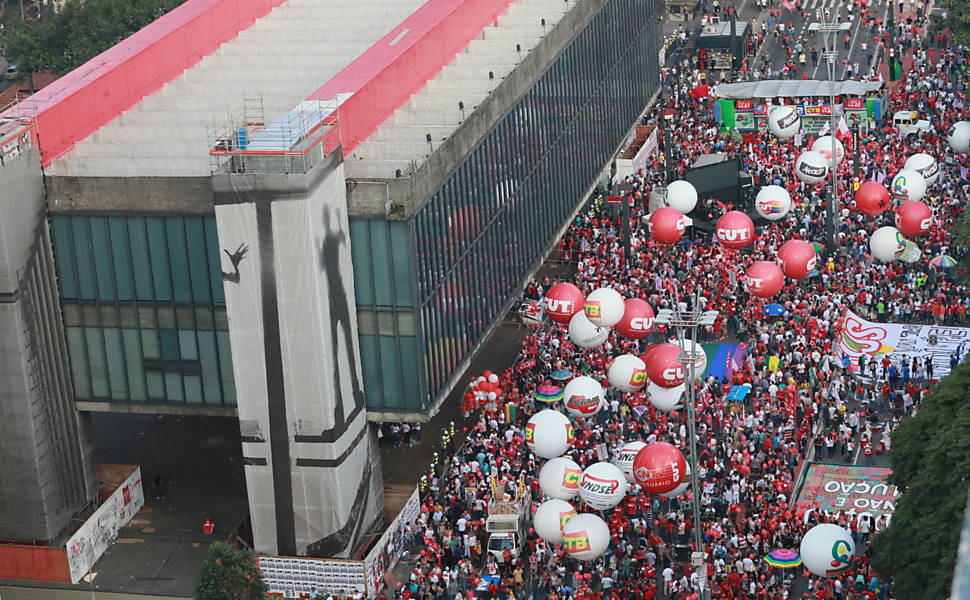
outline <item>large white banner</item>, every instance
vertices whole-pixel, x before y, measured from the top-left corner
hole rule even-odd
[[[402,509],[380,539],[371,549],[365,558],[365,567],[368,578],[368,594],[373,598],[377,598],[383,585],[384,574],[395,567],[407,543],[404,536],[405,527],[414,523],[419,515],[421,506],[419,493],[417,487],[404,505]]]
[[[127,524],[144,505],[144,496],[140,468],[136,467],[134,471],[110,496],[67,542],[66,548],[72,583],[78,583],[116,539],[120,528]]]
[[[915,359],[923,363],[927,357],[931,358],[934,372],[933,376],[937,379],[949,374],[951,357],[955,355],[960,361],[970,348],[970,328],[928,325],[884,323],[871,322],[847,310],[840,323],[839,352],[855,360],[862,354],[879,361],[886,355],[898,369],[904,357],[911,362]]]

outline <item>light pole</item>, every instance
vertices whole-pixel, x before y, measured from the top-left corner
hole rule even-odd
[[[707,585],[707,572],[700,518],[700,490],[697,480],[698,468],[696,426],[696,379],[694,353],[697,347],[697,327],[713,325],[719,315],[717,310],[700,311],[700,288],[694,293],[693,300],[687,311],[681,311],[679,294],[675,285],[673,296],[673,309],[661,309],[655,317],[655,323],[671,326],[675,329],[680,352],[680,362],[687,365],[687,379],[686,383],[690,462],[690,482],[692,489],[692,507],[694,527],[694,550],[691,563],[698,575],[697,579],[702,598],[710,599],[710,591]],[[688,334],[691,347],[687,349]]]
[[[837,170],[836,137],[837,122],[835,116],[835,96],[836,70],[838,54],[837,45],[837,34],[842,31],[848,31],[851,27],[851,22],[839,23],[837,10],[831,20],[824,20],[809,24],[809,31],[819,33],[823,43],[823,49],[822,58],[826,60],[829,79],[830,119],[830,135],[832,139],[831,162],[831,187],[826,203],[826,232],[829,252],[834,253],[837,247],[836,231],[837,205],[839,196]]]

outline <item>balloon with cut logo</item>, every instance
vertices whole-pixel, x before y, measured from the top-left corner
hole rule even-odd
[[[683,214],[674,208],[670,207],[662,207],[652,212],[649,218],[648,225],[651,236],[660,243],[665,244],[674,244],[682,239],[686,228]]]
[[[599,381],[587,376],[581,376],[573,379],[566,385],[563,394],[563,399],[566,410],[570,415],[581,418],[594,416],[602,407],[605,401],[605,392]]]
[[[634,475],[639,485],[647,492],[657,494],[669,492],[677,488],[681,483],[687,467],[687,463],[683,454],[677,447],[665,442],[654,442],[647,445],[640,450],[634,462]]]
[[[617,466],[605,461],[590,464],[584,471],[580,483],[579,497],[589,506],[597,510],[606,510],[614,507],[622,501],[628,489],[628,485],[625,475]]]
[[[647,364],[647,370],[650,380],[660,387],[671,388],[681,385],[685,381],[686,375],[680,356],[681,350],[677,345],[668,343],[657,345],[651,350]]]
[[[525,439],[528,449],[541,458],[555,458],[563,454],[574,442],[572,426],[567,416],[555,410],[547,409],[538,412],[530,418],[526,425],[525,432]]]
[[[845,529],[837,525],[831,524],[819,524],[808,530],[802,539],[800,546],[800,554],[803,560],[803,566],[813,574],[823,577],[837,575],[848,566],[855,554],[855,544],[851,534]]]
[[[907,237],[918,237],[929,233],[933,223],[933,217],[931,209],[922,201],[910,201],[902,203],[897,209],[895,217],[896,226],[903,235]]]
[[[751,219],[744,213],[740,211],[729,211],[719,218],[716,224],[715,231],[716,238],[724,247],[732,249],[739,249],[751,243],[754,239],[754,225]]]
[[[563,526],[562,541],[562,548],[573,558],[585,562],[595,560],[605,553],[610,543],[611,535],[608,525],[597,515],[589,513],[583,513],[573,517]]]
[[[568,457],[561,456],[547,461],[541,468],[539,472],[539,485],[544,495],[553,498],[568,500],[578,495],[582,469],[577,463]]]
[[[783,286],[784,279],[784,275],[781,268],[777,264],[767,261],[760,261],[751,264],[745,272],[743,280],[743,286],[751,294],[761,298],[770,298],[779,292]]]
[[[551,287],[544,296],[542,305],[545,312],[553,321],[563,324],[568,324],[574,315],[584,309],[585,296],[579,288],[572,283],[562,282]]]
[[[625,304],[623,296],[613,288],[601,287],[590,293],[586,298],[584,304],[584,309],[587,319],[594,325],[601,327],[611,327],[621,320],[624,314]]]
[[[655,314],[651,306],[645,301],[639,298],[626,298],[625,303],[623,317],[614,327],[615,330],[628,339],[640,339],[644,337],[653,330]]]
[[[568,501],[553,498],[539,505],[533,517],[533,526],[539,537],[549,543],[558,544],[562,542],[562,534],[563,528],[567,522],[578,514],[574,507]]]
[[[779,249],[777,255],[781,263],[782,269],[785,275],[798,281],[802,280],[816,269],[817,261],[815,248],[809,243],[803,240],[788,240]]]

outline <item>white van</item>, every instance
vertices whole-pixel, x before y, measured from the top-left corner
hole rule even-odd
[[[915,111],[898,111],[893,116],[893,127],[900,131],[904,137],[914,134],[920,131],[927,131],[931,128],[928,120],[919,118],[919,113]]]

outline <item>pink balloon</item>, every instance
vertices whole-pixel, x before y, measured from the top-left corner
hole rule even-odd
[[[622,336],[631,339],[639,339],[644,337],[653,329],[655,313],[647,302],[638,298],[627,298],[625,301],[625,307],[623,317],[614,327]]]
[[[568,324],[573,316],[584,309],[585,296],[579,288],[573,284],[564,282],[554,285],[546,292],[542,303],[544,311],[552,320],[562,324]]]
[[[754,225],[752,221],[745,213],[738,211],[730,211],[721,216],[717,222],[715,232],[717,239],[723,246],[733,249],[739,249],[751,243],[754,239]]]
[[[933,223],[932,211],[923,201],[905,201],[896,210],[895,220],[896,226],[905,237],[917,237],[928,233]]]
[[[890,205],[891,200],[889,192],[883,185],[873,181],[867,181],[861,185],[855,194],[855,200],[857,208],[865,214],[872,216],[878,215],[885,211]]]
[[[807,277],[809,273],[815,269],[817,259],[814,247],[808,242],[801,240],[789,240],[782,245],[779,249],[777,255],[782,264],[782,269],[785,275],[799,281]]]
[[[652,237],[659,242],[663,244],[673,244],[679,241],[683,237],[685,229],[685,224],[682,213],[671,207],[662,207],[653,212],[649,217],[648,224]]]
[[[753,295],[763,298],[770,298],[779,292],[783,285],[784,275],[781,268],[775,263],[764,261],[754,262],[746,271],[743,282],[745,289]]]
[[[653,382],[660,387],[669,388],[676,387],[685,382],[685,370],[680,359],[680,347],[675,344],[668,343],[656,345],[648,351],[649,359],[647,366],[648,375]]]

